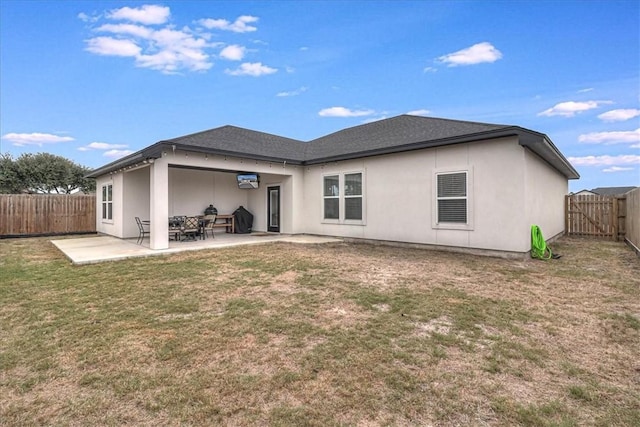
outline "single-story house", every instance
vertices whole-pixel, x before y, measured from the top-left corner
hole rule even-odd
[[[568,192],[568,180],[580,178],[578,173],[546,135],[522,127],[406,115],[402,115],[349,128],[306,142],[233,126],[225,126],[155,143],[133,154],[94,170],[89,176],[97,180],[97,231],[122,238],[137,236],[136,216],[151,220],[150,247],[154,250],[168,248],[168,216],[201,214],[212,203],[222,215],[243,206],[254,215],[253,231],[331,236],[386,242],[395,242],[465,250],[478,250],[485,253],[524,254],[530,250],[530,229],[533,224],[540,226],[546,238],[551,238],[564,232],[564,197]],[[255,176],[260,182],[239,186],[239,174]]]

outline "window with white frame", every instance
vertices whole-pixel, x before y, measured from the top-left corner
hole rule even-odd
[[[327,175],[323,177],[323,219],[330,220],[341,222],[361,223],[364,219],[363,184],[363,172],[355,172],[332,175]]]
[[[113,220],[113,188],[112,184],[107,184],[102,186],[102,220]]]
[[[362,210],[363,206],[362,177],[362,173],[351,173],[344,175],[344,190],[345,220],[363,220]]]
[[[437,174],[437,224],[447,223],[464,225],[468,223],[468,174],[465,170],[460,172],[442,173]]]
[[[339,200],[339,175],[332,175],[330,176],[325,176],[323,185],[324,189],[324,219],[340,219]]]

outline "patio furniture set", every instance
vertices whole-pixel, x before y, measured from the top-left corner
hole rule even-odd
[[[187,216],[177,216],[169,217],[169,238],[178,241],[196,241],[198,237],[202,240],[206,239],[207,233],[210,233],[212,238],[214,238],[214,229],[220,227],[224,227],[227,233],[235,233],[235,217],[231,214],[216,215],[216,214],[209,215]],[[138,217],[135,217],[139,232],[137,243],[141,244],[145,237],[150,235],[150,220],[142,220]],[[217,221],[222,219],[222,223]]]

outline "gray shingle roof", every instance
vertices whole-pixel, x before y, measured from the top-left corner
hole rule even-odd
[[[238,155],[267,159],[296,161],[301,162],[303,158],[305,142],[297,140],[229,125],[184,136],[160,142],[176,146],[185,149],[199,148],[203,150]]]
[[[579,178],[578,174],[564,157],[544,134],[513,126],[406,115],[403,115],[349,128],[306,142],[229,125],[159,142],[129,156],[95,170],[88,177],[95,177],[141,161],[150,157],[159,157],[163,151],[174,146],[178,149],[280,162],[285,161],[294,164],[314,164],[426,148],[514,135],[519,137],[519,143],[533,151],[568,178]]]
[[[305,157],[306,161],[315,163],[323,160],[370,153],[397,151],[401,148],[426,148],[430,145],[436,145],[459,137],[483,134],[487,132],[510,128],[510,126],[481,123],[406,115],[381,120],[345,129],[310,141]]]
[[[595,188],[590,191],[599,195],[604,196],[622,195],[636,188],[635,186],[627,186],[625,187],[601,187]]]

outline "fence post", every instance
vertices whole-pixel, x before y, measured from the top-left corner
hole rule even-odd
[[[611,222],[612,224],[612,240],[617,241],[618,241],[619,220],[618,219],[618,199],[617,197],[613,197],[611,198],[612,208]]]
[[[569,195],[565,195],[565,217],[564,236],[568,236],[570,232],[569,227],[569,222],[570,224],[569,217],[569,200],[570,196]]]

